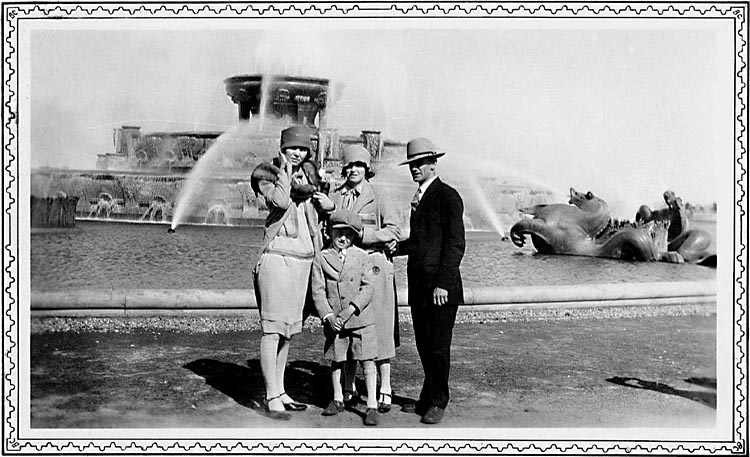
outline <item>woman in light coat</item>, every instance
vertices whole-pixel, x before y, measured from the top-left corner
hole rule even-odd
[[[346,209],[361,216],[364,227],[356,245],[367,251],[377,274],[374,279],[374,294],[371,306],[375,309],[379,352],[376,362],[380,379],[380,388],[378,398],[379,412],[386,412],[390,411],[392,400],[391,371],[391,360],[395,355],[395,350],[399,345],[397,301],[393,265],[390,256],[395,251],[397,242],[402,239],[395,212],[385,199],[379,198],[369,180],[374,174],[371,168],[370,155],[369,151],[360,145],[348,145],[343,148],[342,161],[342,175],[346,181],[340,186],[332,190],[327,199],[318,197],[322,209],[331,212],[335,209]],[[350,401],[356,395],[355,384],[356,362],[348,361],[345,368],[345,400]]]

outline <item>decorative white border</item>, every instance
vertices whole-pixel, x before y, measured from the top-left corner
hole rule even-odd
[[[77,3],[8,2],[2,4],[3,76],[3,255],[3,454],[131,453],[294,453],[301,454],[322,453],[409,453],[426,452],[473,454],[485,453],[523,454],[662,454],[666,453],[723,455],[747,453],[747,424],[747,259],[748,222],[747,171],[747,62],[748,2],[508,2],[498,3],[476,2],[356,2],[175,3],[127,3],[123,2]],[[735,143],[733,243],[733,352],[732,425],[724,441],[705,442],[546,440],[470,439],[342,440],[338,439],[290,438],[263,441],[235,439],[198,440],[160,437],[152,439],[65,439],[45,440],[25,439],[19,432],[19,359],[27,350],[19,346],[18,311],[26,304],[19,303],[18,274],[19,211],[18,122],[19,117],[18,42],[19,22],[30,19],[53,20],[60,18],[207,18],[449,18],[645,18],[708,19],[731,20],[734,26],[735,64]]]

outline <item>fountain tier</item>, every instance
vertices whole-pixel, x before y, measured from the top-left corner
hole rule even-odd
[[[316,116],[321,115],[317,125],[324,125],[323,119],[328,101],[328,92],[329,80],[325,79],[282,75],[243,75],[227,78],[225,82],[227,94],[238,106],[239,120],[246,120],[258,115],[282,120],[289,124],[302,124],[314,127]]]

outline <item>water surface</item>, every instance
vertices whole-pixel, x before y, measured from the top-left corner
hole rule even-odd
[[[180,226],[174,234],[165,233],[169,225],[78,221],[75,228],[65,229],[34,230],[31,234],[31,289],[37,291],[47,291],[71,289],[181,289],[188,288],[219,289],[252,288],[251,275],[252,262],[256,259],[262,235],[262,227],[192,226]],[[521,250],[508,241],[502,243],[495,232],[467,232],[467,251],[461,267],[464,284],[470,287],[488,286],[581,284],[598,283],[714,280],[716,270],[696,265],[622,261],[587,257],[539,255],[529,243]],[[405,257],[395,261],[398,286],[406,287]]]

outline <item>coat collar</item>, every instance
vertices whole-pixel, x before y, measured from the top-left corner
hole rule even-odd
[[[360,192],[358,197],[352,209],[352,212],[358,213],[367,205],[375,201],[375,197],[372,185],[369,181],[364,180],[359,186]],[[335,189],[339,202],[343,201],[344,192],[347,188],[345,183]]]
[[[374,202],[375,198],[372,186],[368,181],[363,181],[361,188],[361,192],[357,200],[354,205],[353,210],[354,213],[358,213],[367,205]]]
[[[323,250],[322,255],[324,261],[329,267],[338,272],[342,271],[344,265],[340,259],[337,251],[333,248],[330,248]]]

